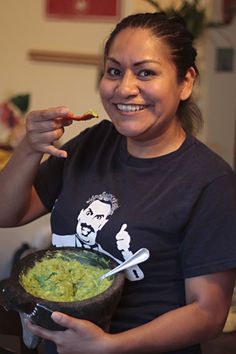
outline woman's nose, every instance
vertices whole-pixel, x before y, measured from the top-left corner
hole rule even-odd
[[[137,80],[134,74],[129,72],[128,72],[123,75],[123,76],[119,81],[117,88],[117,92],[122,96],[124,97],[137,95],[139,91]]]

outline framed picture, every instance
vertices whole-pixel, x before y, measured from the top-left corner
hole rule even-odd
[[[46,10],[45,8],[47,18],[61,19],[76,20],[108,20],[115,21],[120,18],[121,14],[121,0],[46,0]]]

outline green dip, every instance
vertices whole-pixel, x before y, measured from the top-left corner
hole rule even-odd
[[[101,281],[97,280],[100,276],[110,270],[88,264],[83,264],[77,259],[71,259],[62,256],[62,252],[57,252],[53,258],[45,257],[35,263],[33,267],[20,275],[20,283],[26,291],[34,296],[51,301],[63,302],[80,301],[93,297],[103,292],[111,285],[112,281],[111,279],[107,278]]]

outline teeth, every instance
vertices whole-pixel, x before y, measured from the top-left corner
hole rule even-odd
[[[117,108],[121,111],[126,112],[132,112],[139,111],[145,108],[144,107],[143,105],[139,105],[123,104],[117,104]]]

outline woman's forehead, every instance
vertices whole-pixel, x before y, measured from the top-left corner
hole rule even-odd
[[[154,35],[151,30],[147,29],[139,28],[126,28],[119,33],[114,39],[111,45],[110,49],[108,53],[108,58],[110,57],[115,58],[131,56],[136,56],[138,61],[147,58],[153,58],[157,59],[157,57],[170,57],[170,49],[164,40]]]

